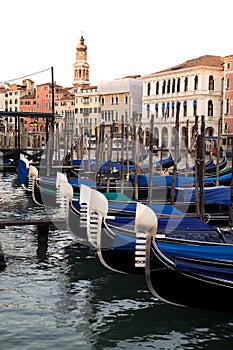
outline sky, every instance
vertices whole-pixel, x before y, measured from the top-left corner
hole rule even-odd
[[[0,82],[9,81],[19,83],[25,75],[37,84],[51,81],[51,67],[53,67],[55,83],[70,88],[73,84],[73,67],[76,57],[76,48],[83,34],[87,48],[87,60],[90,65],[90,85],[95,85],[102,80],[111,80],[137,74],[144,75],[162,70],[206,54],[224,56],[233,54],[232,7],[232,0],[223,0],[219,3],[212,0],[120,0],[115,1],[107,0],[10,0],[1,2],[1,37]]]

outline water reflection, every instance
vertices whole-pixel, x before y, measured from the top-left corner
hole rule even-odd
[[[99,350],[122,349],[144,350],[159,349],[206,349],[217,350],[221,348],[232,349],[233,337],[233,316],[199,310],[180,308],[164,304],[155,299],[148,291],[143,276],[138,276],[118,274],[108,270],[99,263],[95,251],[89,247],[82,247],[77,244],[74,237],[68,232],[54,228],[50,229],[48,249],[44,256],[37,256],[37,233],[34,225],[25,227],[10,227],[1,230],[1,241],[6,257],[7,267],[0,275],[0,339],[2,344],[7,344],[7,348],[20,350],[63,349]],[[16,185],[14,175],[5,176],[0,175],[0,218],[10,217],[27,218],[34,216],[42,218],[45,214],[42,208],[34,205],[30,197],[25,194],[23,190]]]

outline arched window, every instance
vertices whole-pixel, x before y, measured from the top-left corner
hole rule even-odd
[[[147,96],[150,96],[151,85],[150,82],[147,84]]]
[[[158,117],[158,103],[156,103],[155,106],[155,115],[157,119]]]
[[[210,75],[209,78],[209,90],[214,90],[214,80],[212,75]]]
[[[193,103],[193,115],[196,116],[197,114],[197,100],[194,100]]]
[[[166,109],[166,117],[169,118],[170,114],[170,104],[168,101]]]
[[[185,77],[184,84],[184,91],[188,91],[188,77]]]
[[[172,93],[176,92],[175,91],[175,79],[173,79],[172,84]]]
[[[230,113],[229,112],[229,98],[227,98],[226,103],[226,114]]]
[[[162,94],[165,94],[166,85],[166,81],[164,79],[162,89]]]
[[[172,108],[172,117],[174,117],[175,109],[175,102],[173,101],[171,106]]]
[[[149,114],[150,110],[150,104],[147,104],[146,108],[147,110],[147,116],[149,119],[149,115],[150,113]]]
[[[165,104],[163,101],[162,106],[162,116],[164,119],[165,115]]]
[[[213,104],[212,100],[209,100],[208,103],[208,116],[213,116]]]
[[[167,85],[167,93],[170,93],[170,87],[171,83],[170,80],[168,80]]]
[[[194,90],[198,90],[198,76],[196,75],[194,79]]]
[[[187,116],[187,101],[184,101],[183,104],[183,116]]]
[[[157,82],[156,85],[156,93],[158,96],[159,92],[159,82]]]

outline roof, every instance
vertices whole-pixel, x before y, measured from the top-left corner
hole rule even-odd
[[[210,55],[206,55],[193,59],[189,60],[183,63],[164,70],[155,73],[170,72],[177,70],[192,68],[204,66],[205,67],[213,67],[221,69],[223,69],[223,59],[221,56]]]

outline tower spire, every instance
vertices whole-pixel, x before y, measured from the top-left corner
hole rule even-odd
[[[87,61],[87,47],[84,42],[84,38],[82,33],[81,32],[80,42],[78,46],[76,48],[76,60],[74,64],[74,79],[73,83],[74,87],[85,87],[90,85],[89,80],[89,70],[90,66],[88,62]]]

